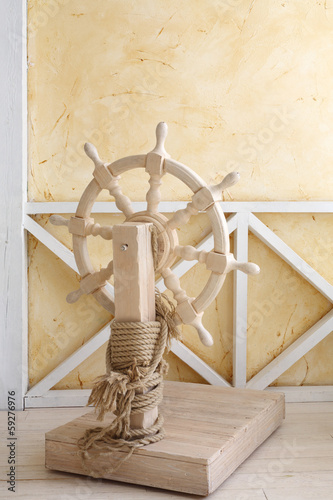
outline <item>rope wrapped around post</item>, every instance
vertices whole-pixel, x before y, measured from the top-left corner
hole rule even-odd
[[[165,433],[163,427],[164,420],[161,414],[151,427],[143,429],[130,429],[130,418],[131,414],[143,413],[159,405],[163,398],[163,377],[167,372],[168,366],[163,357],[164,350],[170,348],[170,339],[179,337],[179,332],[174,321],[174,306],[165,295],[156,291],[156,321],[150,322],[111,322],[111,333],[106,353],[106,374],[96,380],[87,405],[94,405],[98,414],[98,420],[103,420],[105,413],[113,411],[116,418],[108,426],[88,429],[78,442],[79,450],[84,468],[91,476],[98,477],[102,475],[101,471],[94,471],[88,466],[89,450],[96,449],[100,455],[112,455],[113,451],[127,449],[128,453],[116,466],[108,468],[108,472],[113,472],[119,468],[121,464],[131,456],[135,448],[159,441],[164,437]]]

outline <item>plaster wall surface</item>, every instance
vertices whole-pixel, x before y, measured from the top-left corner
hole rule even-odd
[[[239,170],[242,180],[225,194],[225,200],[332,200],[333,116],[333,92],[331,82],[333,70],[333,5],[332,1],[294,0],[143,0],[108,0],[28,0],[29,132],[29,201],[77,201],[92,176],[92,164],[83,151],[84,141],[93,142],[106,162],[132,154],[146,153],[154,147],[154,128],[162,119],[170,125],[166,148],[173,158],[189,166],[211,184],[219,182],[228,171]],[[108,322],[111,317],[90,296],[71,306],[66,303],[65,296],[78,286],[78,276],[31,236],[29,243],[29,340],[30,382],[32,386]],[[331,304],[251,234],[249,245],[250,259],[261,266],[261,275],[249,278],[248,378],[256,373],[330,309]],[[333,280],[331,261],[333,246],[332,217],[325,214],[262,214],[258,217],[329,281]],[[232,277],[228,276],[223,289],[205,314],[204,323],[214,336],[215,346],[209,349],[201,345],[190,327],[183,327],[184,342],[229,381],[232,374]],[[274,383],[284,385],[333,384],[332,351],[332,333]],[[93,379],[104,371],[104,346],[58,384],[56,388],[90,387]],[[144,200],[148,185],[146,174],[133,171],[122,176],[121,185],[134,202]],[[178,232],[182,243],[196,245],[207,233],[207,217],[201,214]],[[185,185],[165,175],[162,188],[162,200],[188,200],[191,194]],[[190,296],[196,296],[204,285],[208,272],[198,264],[181,279]],[[169,379],[202,382],[200,377],[171,353]],[[106,264],[111,256],[111,244],[95,237],[89,244],[96,268]],[[35,219],[71,249],[71,240],[65,229],[51,226],[44,215]],[[95,220],[104,224],[121,222],[120,216],[98,215]],[[104,192],[99,199],[109,200],[108,193]]]

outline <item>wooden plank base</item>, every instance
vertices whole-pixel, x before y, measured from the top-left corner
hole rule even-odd
[[[221,485],[232,473],[281,423],[284,417],[285,406],[283,394],[260,391],[175,382],[165,382],[164,399],[160,409],[165,418],[166,439],[139,449],[114,473],[107,472],[108,467],[115,464],[124,457],[124,452],[117,452],[111,457],[98,457],[98,453],[93,452],[89,465],[93,470],[103,471],[103,478],[199,495],[208,495]],[[62,426],[48,432],[45,437],[45,462],[48,469],[87,475],[78,456],[77,439],[83,435],[85,429],[99,425],[107,425],[113,417],[111,413],[102,423],[96,421],[95,411],[92,411]]]

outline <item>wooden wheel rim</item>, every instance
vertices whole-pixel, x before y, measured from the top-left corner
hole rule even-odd
[[[219,203],[213,203],[206,211],[210,219],[214,241],[214,252],[224,254],[228,254],[230,250],[228,229],[225,217]],[[164,172],[172,175],[182,181],[195,193],[207,185],[201,178],[201,177],[186,166],[174,160],[165,158],[164,163]],[[219,274],[212,271],[207,282],[200,294],[193,300],[192,305],[198,314],[202,313],[211,303],[217,295],[225,279],[225,274]],[[87,246],[87,237],[73,234],[73,249],[76,262],[80,274],[83,278],[88,275],[95,272],[90,259]],[[89,184],[82,195],[77,208],[76,217],[89,219],[94,202],[102,189],[94,178]],[[114,176],[118,176],[127,171],[137,168],[145,168],[147,155],[138,155],[123,158],[107,165],[109,172]],[[103,286],[96,291],[92,293],[96,300],[107,310],[114,313],[114,304],[112,294]],[[134,213],[131,217],[135,217],[139,213]]]

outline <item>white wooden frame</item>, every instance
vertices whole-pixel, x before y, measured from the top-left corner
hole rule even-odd
[[[248,235],[250,230],[327,298],[333,303],[333,287],[252,213],[333,213],[333,202],[221,202],[221,206],[225,213],[231,214],[228,219],[229,233],[235,232],[234,252],[237,259],[247,262]],[[264,389],[333,330],[333,310],[313,326],[296,341],[250,380],[246,383],[246,335],[247,313],[247,275],[236,270],[234,278],[234,289],[233,386],[238,387],[245,387],[257,389]],[[108,339],[108,324],[74,353],[26,393],[25,398],[26,407],[81,405],[86,403],[90,391],[55,391],[51,389],[55,384],[103,344]],[[30,217],[34,214],[67,213],[75,213],[77,204],[73,202],[25,203],[24,227],[70,267],[77,272],[76,266],[72,252],[65,247]],[[229,383],[182,343],[174,341],[172,345],[172,351],[211,384],[229,386]],[[333,387],[329,386],[320,387],[307,386],[303,387],[269,387],[268,390],[285,391],[288,401],[314,401],[333,400]],[[92,213],[120,213],[113,202],[99,202],[94,205]],[[172,268],[179,278],[195,265],[195,261],[181,261]],[[161,202],[161,212],[170,213],[186,206],[186,202]],[[210,234],[196,248],[200,250],[212,250],[213,238]],[[137,202],[133,204],[135,211],[145,210],[145,202]],[[162,292],[165,288],[160,280],[157,285]]]
[[[0,5],[1,26],[0,31],[0,62],[3,74],[0,83],[0,132],[1,142],[0,193],[0,225],[1,229],[0,242],[0,264],[1,268],[0,281],[0,409],[7,409],[8,391],[15,391],[15,409],[23,409],[24,399],[28,384],[27,357],[27,316],[26,241],[22,223],[23,213],[23,205],[26,201],[27,143],[27,94],[26,71],[27,65],[26,52],[26,3],[19,0],[1,0]]]
[[[1,139],[0,196],[1,201],[0,220],[1,233],[0,240],[1,272],[0,281],[0,409],[7,409],[7,391],[16,391],[16,409],[38,406],[63,406],[82,405],[86,403],[89,391],[83,390],[54,391],[49,389],[59,380],[107,340],[109,332],[106,326],[35,386],[28,391],[27,340],[27,232],[33,234],[76,272],[76,265],[72,253],[33,220],[30,214],[75,213],[77,204],[72,202],[50,203],[31,203],[26,201],[27,141],[27,96],[26,67],[27,56],[26,37],[26,3],[19,0],[3,0],[0,4],[1,23],[0,58],[1,66],[6,76],[0,80],[1,117],[0,122]],[[221,202],[223,211],[234,214],[228,219],[229,231],[236,231],[235,252],[238,259],[247,260],[247,241],[248,229],[255,234],[332,302],[332,286],[252,214],[261,212],[280,213],[333,213],[333,202],[277,202]],[[247,276],[242,276],[238,270],[235,274],[234,329],[234,383],[238,387],[264,388],[333,330],[332,311],[314,325],[302,336],[252,379],[246,383],[246,336],[244,332],[247,316]],[[333,386],[315,387],[302,387],[271,387],[267,389],[285,391],[288,401],[333,401]],[[224,379],[181,343],[173,342],[172,350],[211,384],[229,385]],[[96,202],[93,213],[117,213],[114,203]],[[173,212],[186,206],[186,202],[161,202],[160,212]],[[180,262],[175,267],[175,272],[181,277],[194,263]],[[207,237],[197,248],[211,249],[211,238]],[[146,203],[134,203],[136,211],[144,209]]]

